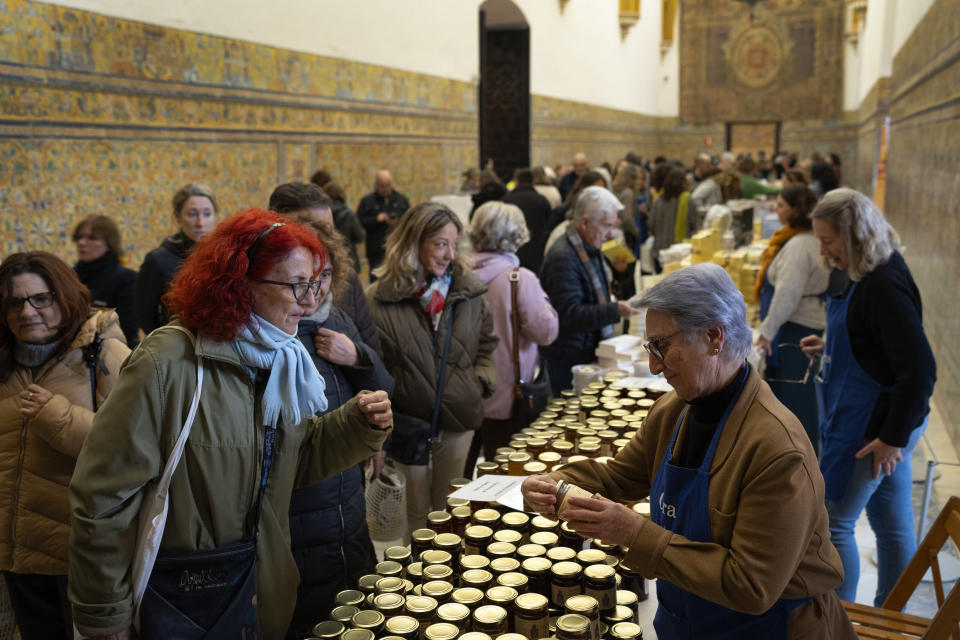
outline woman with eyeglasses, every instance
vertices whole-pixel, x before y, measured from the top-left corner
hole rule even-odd
[[[927,424],[929,401],[936,378],[936,363],[923,329],[921,295],[900,252],[900,237],[869,198],[853,189],[839,188],[826,194],[812,213],[813,229],[826,261],[849,276],[849,282],[839,295],[828,298],[826,339],[812,334],[801,341],[810,357],[823,357],[817,391],[820,400],[821,468],[826,484],[826,499],[832,540],[843,560],[844,580],[838,591],[842,600],[855,600],[859,575],[859,552],[854,536],[855,524],[864,508],[876,537],[878,573],[874,604],[880,607],[916,551],[912,494],[912,453]]]
[[[115,386],[120,366],[129,353],[115,311],[103,309],[90,310],[90,295],[71,268],[60,259],[46,252],[13,253],[0,264],[0,488],[0,560],[19,630],[24,640],[74,638],[67,593],[67,552],[70,521],[67,489],[80,449],[93,424],[94,412]]]
[[[658,609],[653,624],[661,640],[704,638],[856,638],[835,590],[843,578],[840,557],[829,541],[823,482],[812,446],[795,416],[781,404],[746,359],[752,340],[742,295],[724,269],[714,264],[697,264],[672,273],[644,294],[638,305],[645,307],[650,371],[663,374],[673,390],[656,400],[641,429],[613,459],[603,464],[593,460],[571,463],[548,475],[530,476],[521,486],[529,507],[545,515],[555,515],[557,482],[564,479],[598,496],[589,498],[567,497],[559,517],[579,534],[628,548],[623,563],[649,578],[657,578]],[[650,497],[650,518],[643,517],[624,504]]]
[[[329,253],[313,232],[273,213],[254,209],[235,215],[217,226],[186,260],[167,297],[176,320],[148,336],[123,366],[115,391],[101,409],[79,459],[70,487],[72,518],[69,577],[75,624],[86,637],[128,638],[136,613],[141,640],[256,637],[277,640],[284,638],[296,604],[299,575],[290,547],[289,510],[292,492],[352,466],[378,450],[393,422],[386,392],[364,391],[328,413],[324,381],[297,335],[298,321],[316,308]],[[162,474],[196,396],[198,404],[186,444],[169,486],[169,508],[157,556],[138,610],[130,575],[135,556],[140,509],[147,489]]]
[[[801,339],[810,335],[822,336],[826,321],[825,306],[822,295],[827,289],[830,273],[819,254],[819,242],[812,233],[810,214],[816,204],[816,196],[804,185],[787,185],[777,197],[776,204],[779,220],[783,226],[775,231],[763,253],[762,264],[756,283],[756,292],[762,324],[756,344],[765,358],[765,378],[776,396],[802,423],[816,451],[820,449],[816,398],[813,376],[804,375],[810,363],[798,344]]]
[[[128,345],[133,349],[139,342],[134,302],[137,272],[124,266],[121,261],[124,255],[119,230],[112,219],[103,215],[92,215],[80,221],[74,229],[73,238],[77,252],[77,261],[74,268],[82,283],[89,289],[91,296],[91,306],[98,308],[110,308],[116,310]]]

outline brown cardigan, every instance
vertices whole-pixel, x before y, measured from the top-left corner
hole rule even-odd
[[[644,519],[624,562],[650,578],[663,578],[690,592],[731,609],[751,614],[765,613],[779,598],[800,599],[815,596],[815,601],[797,608],[790,614],[789,638],[857,638],[834,590],[842,581],[842,563],[831,542],[824,500],[824,484],[814,451],[799,421],[777,399],[753,369],[721,435],[710,472],[709,517],[714,543],[692,542]],[[606,465],[590,460],[570,464],[550,474],[557,479],[564,479],[623,503],[646,498],[685,403],[672,391],[656,402],[638,435]],[[677,448],[683,445],[685,424],[678,437]]]

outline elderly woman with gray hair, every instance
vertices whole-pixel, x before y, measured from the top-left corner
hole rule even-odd
[[[475,438],[466,466],[466,474],[470,477],[482,441],[485,460],[492,460],[498,447],[505,446],[513,433],[529,425],[520,423],[512,414],[516,376],[513,357],[515,347],[518,356],[520,380],[527,382],[534,380],[540,361],[538,347],[552,343],[558,336],[558,315],[552,306],[537,277],[533,272],[521,266],[516,251],[531,239],[522,210],[515,205],[492,200],[477,208],[468,234],[475,253],[473,272],[486,288],[484,298],[492,311],[494,332],[501,339],[492,354],[498,381],[497,390],[492,396],[483,400],[484,420]],[[518,321],[514,332],[514,310]]]
[[[659,638],[856,638],[835,590],[843,578],[840,557],[828,539],[828,518],[824,503],[824,486],[815,455],[801,424],[778,400],[745,358],[752,345],[743,297],[728,274],[716,264],[698,264],[671,274],[642,297],[638,305],[647,308],[646,330],[651,371],[664,374],[673,389],[657,401],[637,435],[606,465],[589,460],[566,465],[550,474],[525,479],[522,492],[531,508],[545,515],[555,513],[557,480],[569,481],[595,495],[590,498],[567,497],[560,515],[579,534],[629,548],[623,563],[650,578],[657,578],[658,609],[654,623]],[[623,505],[650,496],[651,517],[645,518]]]

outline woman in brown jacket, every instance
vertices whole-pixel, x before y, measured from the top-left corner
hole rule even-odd
[[[383,349],[383,361],[396,383],[392,399],[397,417],[396,430],[402,431],[411,423],[404,416],[430,423],[433,416],[443,347],[449,326],[451,336],[446,377],[441,394],[438,425],[439,437],[431,447],[432,481],[427,464],[403,464],[395,460],[390,462],[406,476],[408,531],[425,526],[427,513],[433,508],[443,510],[450,480],[462,475],[473,435],[483,421],[482,399],[492,396],[496,388],[496,369],[491,355],[498,340],[493,334],[493,318],[483,295],[487,289],[471,271],[472,263],[458,247],[464,229],[460,220],[447,206],[425,202],[408,210],[387,238],[385,262],[374,272],[379,279],[366,290]],[[383,448],[391,455],[390,441]]]
[[[639,434],[606,465],[590,460],[567,465],[549,476],[534,476],[523,482],[524,495],[531,507],[542,513],[554,512],[557,479],[567,480],[603,497],[568,499],[561,515],[579,534],[630,548],[624,562],[649,578],[657,578],[658,609],[654,624],[659,638],[807,638],[830,639],[856,637],[835,592],[843,577],[840,559],[830,540],[823,482],[811,444],[798,420],[785,408],[745,360],[751,340],[743,298],[726,272],[715,264],[699,264],[674,272],[645,294],[639,304],[647,308],[646,325],[651,372],[663,374],[674,389],[656,402]],[[621,504],[650,496],[651,518],[644,518]]]
[[[67,264],[47,252],[11,254],[0,266],[0,424],[0,562],[22,639],[73,638],[70,605],[66,595],[67,549],[70,523],[67,488],[82,444],[91,427],[96,403],[101,403],[114,386],[119,368],[129,351],[115,310],[90,310],[90,294]],[[94,384],[83,350],[96,357]],[[89,345],[100,342],[98,356]]]

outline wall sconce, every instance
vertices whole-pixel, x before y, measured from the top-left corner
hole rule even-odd
[[[619,0],[619,22],[621,33],[621,41],[624,41],[629,31],[640,19],[641,0]]]
[[[570,0],[558,0],[560,14],[562,15],[564,12],[565,8],[569,1]]]
[[[848,10],[847,18],[848,28],[845,34],[846,39],[855,47],[857,47],[859,36],[865,25],[867,10],[867,0],[847,0]]]
[[[661,40],[660,45],[661,61],[672,46],[674,41],[674,32],[677,19],[678,5],[678,0],[662,0],[661,5]]]

